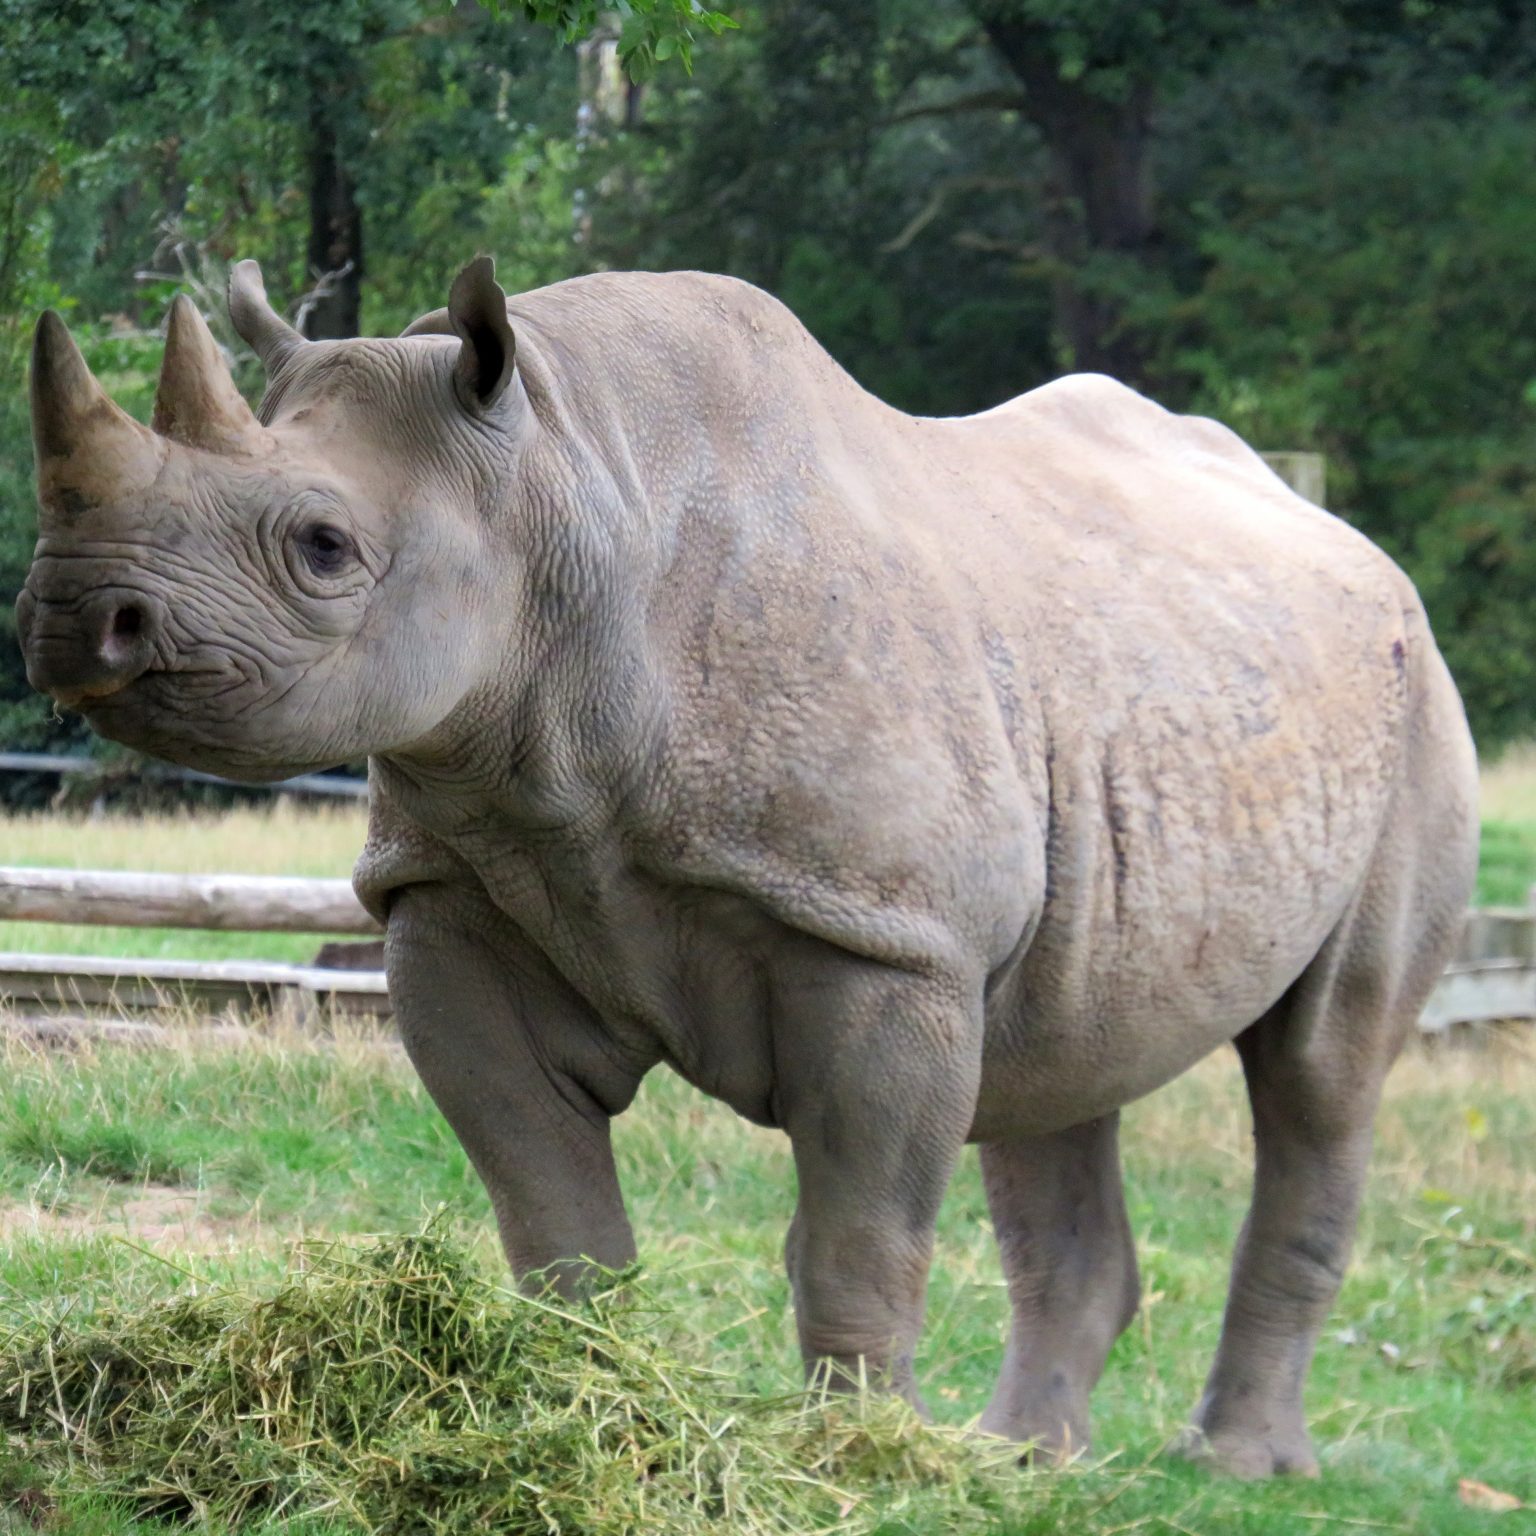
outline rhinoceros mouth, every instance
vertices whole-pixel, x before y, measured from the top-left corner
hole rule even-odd
[[[151,742],[142,749],[154,752],[162,750],[151,741],[164,739],[167,745],[189,741],[212,743],[225,731],[237,735],[248,729],[254,739],[262,733],[252,709],[253,696],[250,679],[227,668],[156,666],[117,692],[81,700],[75,707],[93,728],[115,739],[126,740],[127,732]],[[231,743],[231,750],[239,750],[239,743]]]
[[[273,700],[242,671],[227,665],[156,666],[111,695],[84,698],[72,706],[95,732],[132,749],[190,769],[244,782],[270,782],[332,765],[347,754],[311,757],[285,740],[281,723],[266,719],[265,709]]]
[[[53,700],[57,707],[83,714],[87,713],[87,706],[95,705],[134,686],[135,680],[113,680],[99,684],[83,686],[73,690],[60,689],[53,694]]]

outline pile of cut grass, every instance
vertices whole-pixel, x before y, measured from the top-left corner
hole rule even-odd
[[[923,1427],[905,1406],[887,1401],[835,1404],[744,1397],[670,1348],[666,1318],[628,1276],[580,1307],[515,1294],[487,1281],[456,1242],[434,1226],[364,1247],[304,1245],[286,1284],[260,1299],[208,1288],[77,1325],[67,1315],[19,1329],[0,1345],[0,1417],[11,1465],[0,1465],[0,1506],[107,1497],[124,1514],[232,1530],[288,1528],[322,1519],[326,1531],[382,1533],[549,1533],[873,1531],[897,1504],[949,1504],[945,1530],[995,1519],[1000,1493],[1022,1491],[1014,1453]]]

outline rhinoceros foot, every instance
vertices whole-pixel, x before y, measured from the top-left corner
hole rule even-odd
[[[1268,1424],[1254,1429],[1231,1425],[1209,1430],[1194,1424],[1170,1447],[1172,1453],[1190,1461],[1244,1481],[1256,1481],[1279,1475],[1316,1478],[1320,1469],[1311,1440],[1304,1427]]]

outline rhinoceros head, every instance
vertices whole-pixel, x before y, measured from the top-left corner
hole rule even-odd
[[[93,377],[60,317],[46,312],[36,328],[31,382],[41,533],[16,613],[30,682],[109,737],[192,767],[266,779],[405,745],[428,735],[482,679],[488,659],[475,613],[489,598],[484,577],[486,505],[523,416],[504,297],[484,257],[459,274],[446,311],[408,338],[325,343],[306,341],[269,307],[255,262],[240,263],[230,280],[230,318],[265,363],[269,384],[258,419],[238,393],[198,309],[184,296],[174,301],[151,429],[119,410]]]

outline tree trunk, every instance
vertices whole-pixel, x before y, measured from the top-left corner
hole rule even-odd
[[[307,254],[311,292],[302,309],[299,328],[310,339],[344,339],[359,335],[361,284],[364,273],[362,212],[357,201],[355,183],[342,161],[339,140],[341,95],[318,96],[311,110],[308,153],[310,225]]]
[[[990,19],[983,22],[988,37],[1026,90],[1026,112],[1044,137],[1051,163],[1046,235],[1053,255],[1063,265],[1054,296],[1057,324],[1075,369],[1104,372],[1132,383],[1140,382],[1145,360],[1139,341],[1125,326],[1122,298],[1099,272],[1083,272],[1098,258],[1120,258],[1128,264],[1144,260],[1154,239],[1154,223],[1147,162],[1150,135],[1151,83],[1134,79],[1122,98],[1110,98],[1062,77],[1048,27],[1026,21]]]

